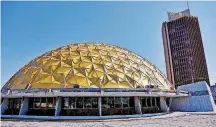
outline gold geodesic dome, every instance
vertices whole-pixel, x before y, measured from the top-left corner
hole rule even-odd
[[[34,88],[73,88],[74,85],[78,85],[82,88],[137,88],[139,87],[144,88],[148,87],[162,89],[166,89],[170,90],[171,86],[164,75],[153,65],[145,59],[139,56],[132,52],[119,47],[107,44],[91,43],[82,43],[78,44],[73,44],[61,47],[55,50],[49,51],[35,59],[31,61],[23,67],[7,82],[3,88],[17,89]]]

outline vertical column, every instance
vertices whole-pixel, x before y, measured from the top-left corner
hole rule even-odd
[[[172,101],[172,97],[169,98],[169,100],[168,111],[169,113],[170,109]]]
[[[19,115],[26,115],[28,111],[29,107],[29,98],[27,97],[26,96],[22,102],[21,107],[19,113]]]
[[[151,105],[150,107],[153,107],[153,105],[152,101],[153,97],[150,97],[150,101]]]
[[[4,98],[4,99],[1,105],[1,115],[5,115],[4,114],[8,107],[9,101],[9,99],[8,98]]]
[[[138,114],[142,114],[141,107],[140,98],[138,97],[134,97],[134,101],[135,113]]]
[[[158,97],[154,97],[154,104],[157,108],[157,101],[156,98]]]
[[[145,97],[145,101],[146,107],[149,107],[148,102],[147,104],[148,97]]]
[[[160,97],[160,105],[161,109],[163,112],[167,112],[168,111],[168,107],[166,103],[166,99],[165,98],[167,97]]]
[[[102,115],[101,102],[101,97],[98,97],[98,108],[99,116],[103,116]]]
[[[57,98],[55,109],[55,116],[59,116],[62,108],[62,97],[57,97],[56,100]]]

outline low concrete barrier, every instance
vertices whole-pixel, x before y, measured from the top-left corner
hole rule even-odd
[[[192,112],[214,112],[216,111],[212,94],[210,89],[208,85],[205,81],[201,81],[201,82],[194,83],[181,86],[178,87],[177,90],[184,91],[188,91],[190,96],[186,97],[178,98],[172,98],[171,104],[170,107],[170,111],[175,111]]]

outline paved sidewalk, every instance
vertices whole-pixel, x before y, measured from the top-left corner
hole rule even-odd
[[[216,127],[216,113],[191,113],[175,112],[166,115],[150,117],[141,118],[125,119],[106,120],[88,121],[37,121],[17,121],[19,120],[13,121],[1,121],[2,127],[133,127],[183,127]]]

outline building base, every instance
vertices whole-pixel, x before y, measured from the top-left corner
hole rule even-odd
[[[19,115],[1,115],[1,119],[12,119],[29,120],[50,120],[48,121],[56,120],[54,121],[59,120],[99,120],[116,119],[122,119],[133,118],[150,117],[164,115],[169,114],[167,113],[155,113],[151,114],[144,114],[128,115],[121,115],[105,116],[35,116]]]

